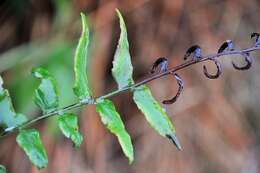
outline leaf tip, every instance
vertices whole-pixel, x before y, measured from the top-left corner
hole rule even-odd
[[[41,170],[47,167],[48,162],[47,161],[46,165],[38,166],[36,166],[38,170]]]
[[[166,137],[172,141],[175,146],[176,146],[178,150],[182,151],[182,148],[180,143],[175,133],[171,133],[173,134],[166,134]]]
[[[122,16],[120,11],[117,7],[115,10],[118,16]]]
[[[131,165],[133,163],[134,159],[134,151],[132,146],[130,152],[124,154],[127,156],[128,160],[128,164]],[[131,140],[131,139],[130,138],[130,140]],[[131,143],[131,145],[132,145],[132,144]]]
[[[86,19],[86,15],[82,12],[80,12],[81,19],[84,20]]]
[[[84,17],[85,16],[84,12],[80,12],[81,17]]]
[[[125,29],[125,24],[124,19],[121,12],[120,13],[119,9],[116,8],[116,12],[119,19],[120,25],[121,30],[123,30],[124,27]]]
[[[87,18],[85,14],[82,12],[80,14],[81,18],[82,26],[83,29],[81,30],[84,31],[87,29],[87,25],[88,21],[87,23]]]
[[[129,157],[128,158],[128,162],[130,166],[132,164],[134,160],[133,156]]]
[[[83,136],[78,132],[78,134],[76,134],[76,135],[73,139],[72,137],[74,144],[74,148],[78,149],[78,147],[79,149],[83,140]]]
[[[40,67],[34,67],[33,69],[32,67],[31,73],[34,77],[39,78],[49,77],[50,75],[49,71],[47,69]]]

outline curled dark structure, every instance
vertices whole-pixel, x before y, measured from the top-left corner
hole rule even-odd
[[[139,86],[148,82],[156,79],[166,75],[172,74],[175,78],[179,87],[177,92],[175,96],[170,99],[166,100],[165,100],[161,103],[166,104],[171,104],[175,102],[179,97],[184,87],[184,83],[182,79],[182,78],[175,72],[179,70],[187,67],[194,64],[207,61],[212,61],[215,63],[216,67],[217,70],[215,74],[210,74],[207,69],[207,68],[204,64],[203,67],[203,72],[206,77],[210,79],[215,79],[219,78],[222,73],[222,67],[220,61],[217,59],[219,58],[226,55],[240,55],[244,57],[245,59],[246,64],[244,66],[240,66],[236,65],[232,60],[232,63],[233,67],[237,70],[247,70],[251,68],[252,64],[252,57],[250,56],[250,52],[260,49],[260,34],[256,33],[252,33],[251,38],[257,37],[255,41],[254,46],[247,49],[241,50],[236,50],[233,46],[233,41],[229,40],[226,40],[220,47],[217,54],[206,56],[202,56],[201,51],[201,47],[198,45],[194,45],[189,48],[186,52],[184,56],[184,60],[191,56],[191,60],[190,60],[171,69],[168,69],[168,63],[167,58],[159,58],[154,62],[151,73],[154,73],[157,68],[158,68],[158,73],[151,77],[144,80],[143,81],[136,84],[133,86]]]

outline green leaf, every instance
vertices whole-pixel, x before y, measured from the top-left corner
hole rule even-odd
[[[128,158],[129,159],[129,163],[133,163],[132,162],[134,158],[133,148],[132,144],[131,139],[128,133],[125,129],[124,125],[120,117],[120,116],[116,110],[114,104],[110,100],[106,99],[104,100],[99,100],[96,106],[96,111],[100,114],[102,122],[110,131],[112,133],[117,136],[118,139],[124,153]]]
[[[86,68],[88,60],[87,56],[88,56],[89,35],[89,32],[87,20],[86,16],[82,13],[81,12],[82,30],[81,37],[80,37],[76,50],[74,60],[75,81],[74,88],[73,88],[75,95],[77,95],[79,99],[89,99],[91,96],[91,91],[89,85],[88,78],[86,72]]]
[[[48,164],[48,160],[46,152],[40,138],[39,132],[37,130],[33,129],[28,129],[30,130],[21,130],[18,135],[16,139],[16,140],[19,145],[25,152],[33,164],[39,169],[45,168],[47,165]]]
[[[40,79],[40,83],[38,87],[35,91],[35,98],[34,100],[36,104],[37,105],[41,108],[44,113],[46,113],[50,112],[54,110],[58,107],[59,101],[58,103],[57,86],[55,79],[53,77],[46,69],[42,68],[34,68],[33,70],[32,68],[32,73],[35,77]]]
[[[78,120],[76,115],[69,113],[65,113],[64,115],[60,115],[59,118],[59,127],[64,135],[68,138],[70,138],[74,143],[76,147],[79,147],[82,142],[83,138],[81,134],[79,133]]]
[[[20,125],[27,121],[27,117],[21,114],[17,114],[14,109],[12,104],[10,96],[8,90],[4,89],[2,85],[3,85],[3,81],[1,77],[0,75],[0,134],[2,134],[6,131],[8,131],[19,125]]]
[[[181,150],[181,146],[176,136],[176,134],[175,129],[166,113],[162,108],[159,103],[155,100],[150,91],[148,87],[144,85],[141,86],[134,89],[134,94],[133,98],[138,107],[144,114],[146,119],[155,130],[161,135],[170,139],[176,146],[179,150]]]
[[[0,173],[6,173],[6,168],[2,165],[0,165]]]
[[[118,85],[118,88],[121,89],[134,83],[132,76],[133,72],[133,68],[131,62],[131,57],[130,57],[128,41],[127,36],[127,32],[124,20],[119,10],[116,10],[119,18],[120,23],[120,27],[121,31],[120,36],[115,54],[113,63],[112,74]]]
[[[3,80],[1,76],[0,77],[0,90],[3,90],[3,85],[2,87],[3,83]]]

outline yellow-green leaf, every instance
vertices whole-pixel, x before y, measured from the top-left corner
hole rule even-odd
[[[112,133],[117,136],[119,142],[125,155],[128,157],[129,161],[131,164],[134,158],[133,146],[132,145],[131,139],[128,133],[125,129],[124,125],[120,117],[120,116],[116,110],[114,104],[110,100],[106,99],[104,100],[99,100],[96,106],[96,111],[100,114],[102,122],[110,131]]]
[[[33,70],[32,68],[32,73],[36,78],[40,79],[40,83],[38,87],[35,91],[35,95],[34,100],[36,105],[37,105],[41,108],[44,113],[50,112],[56,109],[58,106],[59,105],[57,91],[57,84],[54,78],[46,69],[42,68],[34,68]]]
[[[80,37],[76,50],[74,60],[75,81],[74,87],[73,89],[76,96],[80,99],[89,99],[91,96],[91,90],[90,90],[88,77],[86,73],[86,69],[88,61],[88,55],[89,35],[89,31],[88,24],[86,16],[82,13],[81,12],[82,30],[81,37]]]
[[[5,132],[10,130],[17,126],[22,124],[27,121],[27,117],[21,114],[17,114],[14,109],[11,100],[8,90],[4,89],[2,85],[3,85],[3,81],[1,77],[0,75],[0,135],[5,133]]]
[[[68,138],[70,138],[74,143],[76,147],[79,147],[82,142],[83,138],[81,134],[79,132],[78,121],[77,116],[71,113],[65,113],[64,115],[60,115],[59,118],[59,127],[64,135]]]
[[[114,57],[112,72],[112,74],[118,85],[118,88],[121,89],[125,87],[133,84],[134,82],[132,77],[133,71],[129,49],[129,46],[127,36],[127,31],[125,23],[123,18],[119,10],[116,10],[119,18],[120,23],[120,27],[121,31],[120,36],[117,47]]]
[[[166,113],[162,108],[159,103],[155,100],[150,91],[148,87],[144,85],[141,86],[134,89],[134,94],[133,98],[138,107],[144,114],[146,119],[153,128],[161,135],[170,139],[176,146],[179,150],[181,150],[181,146],[176,136],[176,132],[175,129]]]
[[[45,168],[47,166],[48,162],[48,158],[45,150],[40,138],[39,132],[37,130],[33,129],[28,129],[30,130],[21,130],[18,135],[16,139],[16,140],[19,145],[25,152],[33,164],[39,169]]]

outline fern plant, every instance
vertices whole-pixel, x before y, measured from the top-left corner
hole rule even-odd
[[[164,100],[162,104],[170,104],[176,101],[183,89],[183,80],[176,72],[191,65],[207,61],[212,61],[216,64],[217,72],[215,75],[209,74],[205,66],[203,67],[204,73],[208,78],[213,79],[219,77],[222,71],[221,65],[217,59],[221,56],[235,54],[243,56],[247,62],[246,66],[238,67],[233,63],[234,68],[240,70],[245,70],[250,68],[252,63],[250,52],[260,49],[258,42],[260,37],[256,33],[252,37],[258,36],[255,43],[252,47],[242,50],[229,49],[220,51],[216,54],[205,56],[201,56],[201,51],[199,46],[193,46],[186,52],[185,59],[192,55],[191,59],[178,66],[168,69],[168,62],[166,58],[160,58],[154,63],[151,73],[158,72],[140,82],[136,83],[133,79],[133,70],[129,48],[126,25],[120,11],[116,10],[119,20],[121,32],[114,58],[112,72],[113,77],[117,83],[118,87],[116,90],[99,97],[94,97],[89,86],[88,74],[86,72],[86,67],[88,62],[89,31],[87,17],[81,12],[82,32],[76,50],[74,60],[75,83],[73,89],[74,93],[78,98],[78,102],[64,107],[59,107],[58,93],[58,88],[56,80],[46,69],[40,67],[32,69],[32,75],[39,80],[39,84],[35,91],[34,102],[42,111],[42,115],[33,119],[28,120],[25,115],[18,113],[14,110],[8,90],[3,87],[3,81],[0,76],[0,138],[12,133],[18,132],[16,139],[19,146],[23,149],[30,160],[38,169],[46,168],[48,162],[48,158],[40,137],[38,130],[29,128],[32,124],[52,116],[58,116],[58,126],[62,132],[67,138],[71,139],[75,147],[79,147],[83,140],[83,138],[79,131],[77,116],[69,111],[84,105],[94,104],[102,122],[109,131],[116,136],[123,151],[131,164],[134,159],[134,151],[130,135],[126,130],[123,122],[114,104],[109,98],[123,92],[130,91],[133,95],[133,99],[137,106],[144,115],[146,119],[149,123],[160,135],[169,139],[174,143],[178,150],[182,149],[177,137],[175,128],[159,102],[153,97],[149,87],[144,84],[167,75],[173,75],[177,81],[179,89],[176,95],[172,98],[168,100]],[[0,165],[0,173],[5,172],[4,166]]]

